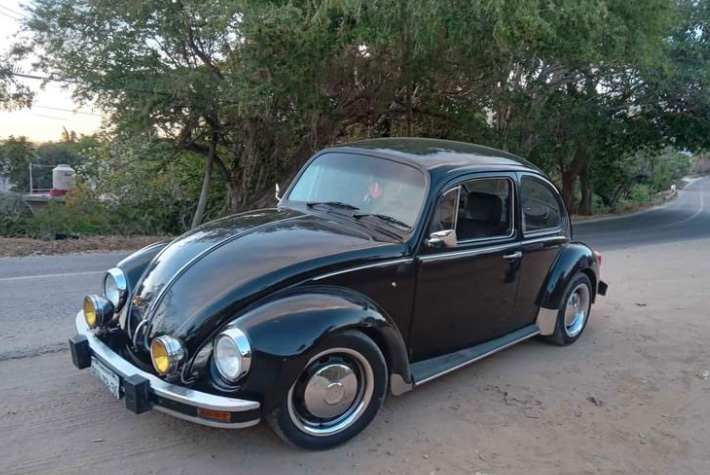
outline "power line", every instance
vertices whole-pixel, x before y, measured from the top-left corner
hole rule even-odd
[[[10,12],[21,17],[25,18],[27,16],[23,13],[6,6],[2,5],[0,5],[1,10],[2,9]]]
[[[21,20],[23,18],[20,18],[13,16],[10,14],[0,10],[0,15],[1,15],[14,20],[17,21]]]
[[[31,108],[38,108],[50,110],[54,111],[67,112],[74,114],[79,114],[93,116],[98,117],[102,117],[102,115],[94,113],[83,111],[68,109],[55,107],[45,106],[33,104]]]
[[[66,122],[67,119],[54,116],[39,114],[31,114],[34,116],[43,118],[56,120],[64,122]]]
[[[31,75],[22,73],[18,73],[11,71],[4,71],[4,73],[13,76],[30,79],[43,80],[54,81],[58,81],[58,80],[48,77],[39,76],[35,75]]]

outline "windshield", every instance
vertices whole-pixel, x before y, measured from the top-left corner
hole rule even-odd
[[[425,175],[412,166],[389,160],[356,154],[328,153],[316,158],[301,175],[286,198],[291,201],[314,203],[338,203],[357,207],[360,213],[391,217],[410,228],[414,226],[423,202],[426,189]]]

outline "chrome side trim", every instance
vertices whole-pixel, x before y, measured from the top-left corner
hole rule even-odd
[[[117,354],[100,340],[84,321],[83,311],[79,311],[75,321],[77,332],[87,338],[92,354],[113,371],[123,378],[136,374],[148,380],[151,391],[160,397],[191,406],[220,411],[237,412],[256,410],[260,409],[260,403],[256,401],[224,397],[197,391],[181,386],[174,385],[163,380],[134,366]]]
[[[520,338],[507,343],[463,363],[447,369],[442,372],[426,378],[420,381],[415,381],[414,387],[416,387],[462,368],[512,346],[535,336],[541,333],[539,331],[532,332]]]
[[[514,241],[502,244],[477,248],[457,251],[446,252],[435,254],[420,256],[418,259],[423,262],[437,260],[442,260],[465,256],[471,256],[503,251],[510,248],[521,247],[532,244],[543,243],[551,243],[558,242],[561,244],[569,241],[569,238],[565,236],[550,236],[545,237],[520,241]]]
[[[413,258],[402,258],[394,260],[386,261],[371,264],[363,265],[341,270],[336,271],[324,274],[313,278],[312,280],[315,281],[326,279],[335,276],[351,272],[353,272],[370,268],[381,267],[398,264],[409,263],[413,262]]]
[[[556,235],[554,236],[548,236],[531,239],[526,239],[521,241],[521,245],[524,245],[540,243],[550,243],[559,242],[560,244],[565,243],[570,241],[569,237],[560,235]]]
[[[418,260],[425,262],[439,260],[446,260],[466,256],[471,256],[502,251],[515,247],[519,247],[521,243],[516,241],[499,245],[465,250],[456,251],[420,256]]]
[[[547,336],[553,334],[555,330],[557,319],[558,310],[554,309],[549,309],[540,307],[538,314],[536,318],[536,323],[540,329],[540,335]]]
[[[213,421],[201,418],[191,416],[171,410],[162,406],[154,406],[154,409],[174,417],[202,425],[214,428],[227,429],[240,429],[254,426],[260,422],[260,418],[245,422],[235,423],[226,423],[217,421]]]
[[[558,227],[546,229],[539,230],[526,233],[523,233],[525,237],[534,238],[540,236],[546,236],[554,234],[558,234],[560,232],[564,229],[562,226],[558,226]]]
[[[390,391],[393,396],[398,396],[410,391],[414,388],[414,384],[405,382],[402,376],[398,374],[392,374],[390,378]]]

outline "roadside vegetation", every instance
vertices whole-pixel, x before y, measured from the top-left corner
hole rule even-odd
[[[41,237],[104,234],[176,234],[215,216],[272,203],[275,182],[283,187],[313,152],[330,144],[374,137],[423,136],[472,142],[507,150],[528,158],[553,176],[572,212],[584,215],[613,212],[649,204],[691,169],[691,156],[710,149],[710,4],[694,0],[489,0],[479,1],[383,0],[289,1],[205,0],[107,2],[103,0],[33,0],[27,10],[26,31],[9,56],[0,59],[0,104],[6,108],[30,106],[32,94],[14,82],[13,63],[32,53],[37,59],[39,75],[71,86],[78,101],[92,101],[111,114],[103,132],[91,137],[65,136],[60,143],[35,145],[15,137],[0,144],[0,170],[22,191],[26,190],[22,159],[31,155],[47,164],[60,162],[46,156],[50,150],[69,151],[61,159],[77,168],[81,184],[65,205],[50,206],[35,214],[0,215],[0,235]]]

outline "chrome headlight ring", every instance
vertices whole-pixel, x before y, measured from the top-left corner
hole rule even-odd
[[[226,381],[234,383],[248,373],[250,368],[252,356],[252,350],[248,339],[245,333],[237,327],[231,326],[218,334],[214,341],[213,359],[216,367],[221,377]]]
[[[103,281],[103,296],[112,303],[116,312],[120,311],[127,299],[128,289],[128,282],[125,273],[119,268],[114,267],[108,270],[105,275]]]
[[[98,295],[89,295],[84,298],[83,309],[85,321],[90,328],[98,328],[106,326],[111,320],[115,313],[114,305],[107,299]]]
[[[150,346],[151,361],[157,373],[162,376],[168,376],[174,374],[185,360],[187,356],[187,352],[181,341],[173,337],[167,335],[163,335],[153,339]]]

